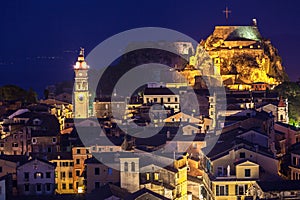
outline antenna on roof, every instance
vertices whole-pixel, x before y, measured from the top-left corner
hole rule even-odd
[[[173,159],[175,162],[176,158],[176,155],[174,150],[173,155]]]

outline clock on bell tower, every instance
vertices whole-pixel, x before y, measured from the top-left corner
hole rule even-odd
[[[88,71],[89,67],[86,62],[84,56],[84,50],[85,49],[81,48],[80,53],[78,57],[78,59],[75,65],[74,66],[75,76],[75,80],[73,92],[73,101],[74,117],[77,118],[88,118],[89,116],[89,100],[88,79]]]

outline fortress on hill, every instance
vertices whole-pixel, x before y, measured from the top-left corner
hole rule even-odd
[[[212,34],[206,39],[201,41],[198,47],[203,48],[210,56],[214,62],[215,70],[215,74],[221,75],[224,85],[230,89],[239,90],[250,90],[253,84],[262,83],[268,84],[270,88],[279,84],[288,79],[287,75],[282,64],[281,59],[276,48],[272,45],[270,40],[262,38],[257,26],[256,20],[253,20],[253,24],[249,26],[216,26]],[[200,56],[197,47],[196,55],[190,59],[190,65],[186,67],[187,69],[196,64],[196,63]],[[191,77],[191,73],[187,76]]]
[[[171,67],[175,70],[166,72],[158,71],[154,81],[160,81],[160,77],[164,77],[164,80],[168,79],[166,82],[169,87],[175,87],[188,85],[198,89],[207,87],[206,82],[203,78],[208,77],[207,74],[212,75],[210,81],[217,76],[213,75],[221,75],[221,80],[229,90],[262,90],[271,89],[288,79],[277,49],[272,45],[270,40],[264,38],[260,33],[255,19],[251,25],[237,26],[215,26],[214,31],[204,40],[200,42],[195,50],[192,43],[187,41],[173,42],[163,41],[155,42],[151,41],[147,42],[138,42],[129,44],[127,53],[123,55],[119,65],[113,68],[114,70],[109,73],[104,81],[112,83],[119,79],[119,74],[126,73],[132,66],[136,66],[147,63],[160,63]],[[173,48],[176,53],[185,59],[181,59],[177,56],[166,51],[160,50],[159,46]],[[110,94],[111,88],[103,88],[112,86],[112,84],[103,85],[101,93]],[[140,46],[145,46],[153,46],[153,48],[139,49]],[[132,49],[138,49],[140,50],[130,50]]]

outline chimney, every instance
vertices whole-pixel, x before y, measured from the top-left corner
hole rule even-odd
[[[171,138],[170,137],[170,131],[167,131],[167,139]]]
[[[257,19],[253,18],[252,21],[252,25],[256,27],[257,27]]]

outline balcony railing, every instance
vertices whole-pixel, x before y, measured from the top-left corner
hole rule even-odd
[[[217,176],[216,179],[226,179],[224,180],[229,179],[234,179],[237,177],[235,175],[231,175],[229,176]]]

